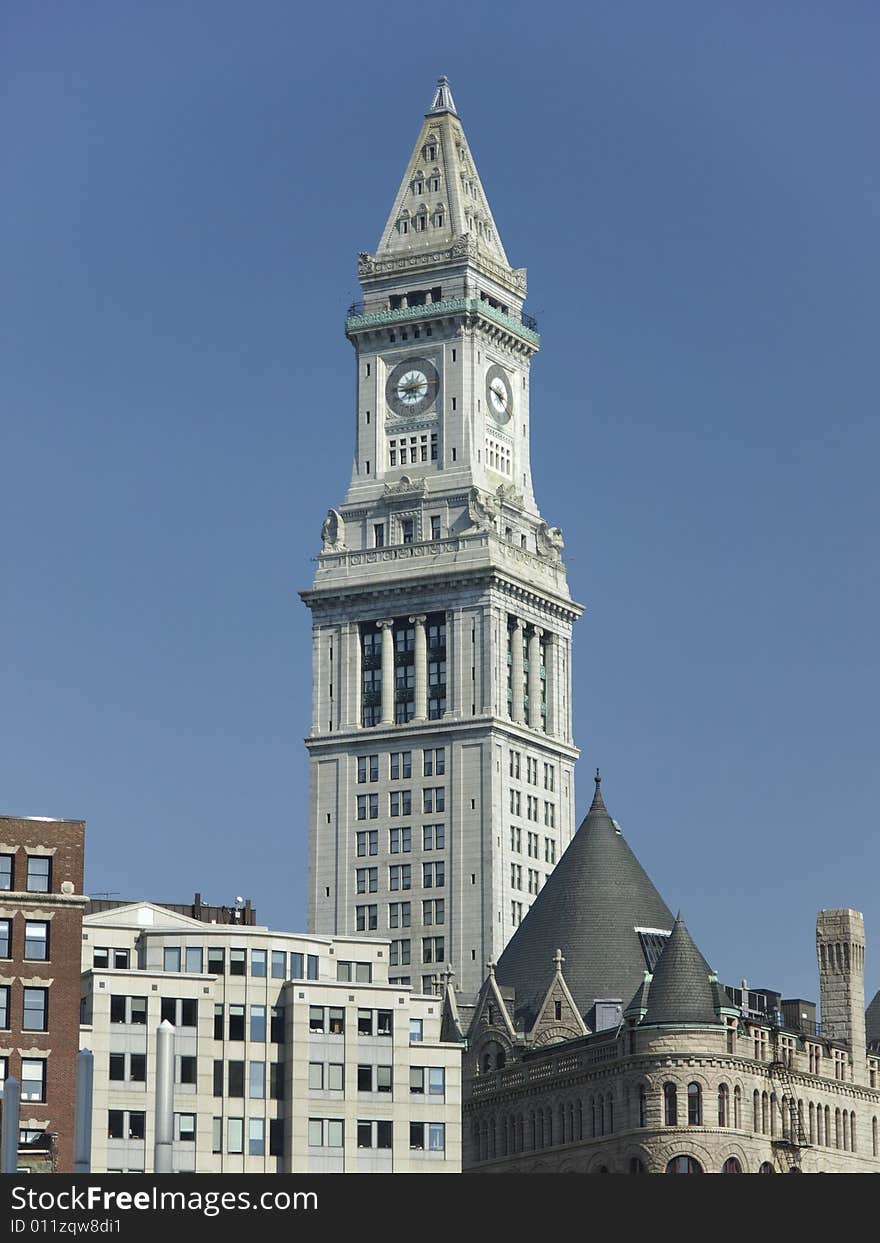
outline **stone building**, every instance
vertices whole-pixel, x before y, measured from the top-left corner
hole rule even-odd
[[[72,1168],[75,1094],[75,1061],[78,1044],[80,945],[83,908],[87,900],[83,895],[84,823],[76,820],[4,816],[0,818],[0,1091],[7,1075],[16,1078],[21,1086],[19,1167],[39,1171],[71,1172]]]
[[[689,934],[681,915],[674,919],[605,808],[598,778],[589,814],[497,964],[491,962],[475,1004],[463,1007],[448,973],[445,980],[444,1035],[465,1040],[463,1139],[466,1172],[679,1173],[880,1172],[880,1042],[877,1027],[880,993],[865,1016],[864,988],[865,937],[861,914],[848,910],[820,911],[816,936],[821,1012],[818,1024],[814,1004],[766,990],[722,986]]]
[[[308,928],[322,935],[374,932],[392,939],[392,977],[422,987],[449,961],[463,990],[477,992],[485,959],[499,954],[574,832],[574,760],[571,711],[571,631],[582,610],[569,596],[560,531],[544,522],[533,494],[530,465],[530,363],[540,344],[535,323],[524,310],[526,270],[510,267],[446,78],[439,80],[375,253],[359,256],[363,302],[350,308],[344,331],[355,350],[356,398],[353,469],[345,501],[327,514],[313,587],[301,595],[313,614],[313,655]]]
[[[388,982],[388,942],[361,938],[303,936],[252,925],[211,924],[145,901],[88,915],[82,923],[82,1044],[94,1054],[92,1172],[152,1172],[154,1155],[156,1028],[166,1020],[174,1026],[174,1170],[204,1173],[349,1172],[456,1172],[460,1171],[461,1047],[441,1039],[440,1000]]]

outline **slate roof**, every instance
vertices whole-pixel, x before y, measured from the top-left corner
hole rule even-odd
[[[868,1045],[876,1044],[880,1044],[880,990],[878,990],[866,1011],[866,1037]]]
[[[597,774],[595,795],[589,812],[497,963],[495,973],[499,984],[512,985],[516,991],[515,1016],[528,1029],[533,1024],[554,973],[553,956],[559,947],[565,956],[564,977],[581,1015],[586,1016],[597,999],[618,999],[625,1004],[643,979],[646,963],[636,927],[667,931],[673,928],[674,917],[607,812]]]
[[[718,990],[707,963],[693,941],[680,914],[676,918],[672,932],[656,965],[648,990],[647,1011],[642,1021],[643,1025],[664,1024],[714,1024],[720,1021],[716,1011],[718,1003]]]

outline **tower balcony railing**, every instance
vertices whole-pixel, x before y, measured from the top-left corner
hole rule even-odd
[[[479,314],[505,328],[536,346],[540,344],[535,317],[523,311],[519,316],[512,315],[479,298],[456,298],[393,309],[389,308],[368,312],[363,301],[350,304],[346,317],[346,333],[377,328],[429,318],[437,318],[454,314]]]

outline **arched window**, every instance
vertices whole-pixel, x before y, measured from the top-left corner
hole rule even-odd
[[[842,1114],[842,1146],[845,1151],[849,1151],[849,1115],[847,1110],[844,1110]]]
[[[831,1137],[831,1115],[830,1108],[827,1104],[824,1108],[825,1143],[825,1146],[830,1147],[832,1142]]]
[[[598,1117],[599,1135],[605,1135],[605,1102],[603,1097],[600,1097],[598,1101]]]
[[[756,1089],[753,1093],[753,1131],[760,1134],[761,1128],[761,1114],[760,1093]]]
[[[839,1108],[835,1109],[834,1122],[835,1147],[839,1150],[841,1147],[841,1112]]]
[[[856,1150],[856,1116],[854,1111],[851,1111],[850,1116],[850,1150],[855,1153]]]
[[[643,1161],[638,1157],[631,1157],[629,1161],[628,1172],[631,1174],[646,1174],[647,1170]]]
[[[771,1162],[764,1161],[759,1167],[759,1174],[775,1174],[776,1172]]]
[[[733,1124],[736,1129],[741,1129],[742,1125],[742,1091],[740,1086],[736,1085],[734,1091],[734,1111]]]
[[[719,1087],[718,1092],[718,1123],[719,1127],[727,1127],[729,1124],[729,1090],[726,1084],[722,1083]]]
[[[770,1123],[770,1133],[771,1137],[776,1137],[777,1133],[777,1124],[778,1104],[776,1095],[774,1093],[770,1095],[769,1105]]]
[[[817,1142],[818,1146],[824,1146],[825,1133],[824,1124],[824,1117],[823,1108],[820,1104],[816,1109],[817,1127]]]
[[[590,1098],[590,1137],[594,1138],[598,1135],[597,1126],[597,1111],[595,1098]]]
[[[670,1174],[701,1174],[704,1172],[700,1164],[694,1157],[687,1155],[681,1155],[673,1158],[668,1162],[665,1173]]]
[[[721,1173],[726,1174],[739,1174],[743,1173],[741,1164],[736,1157],[730,1157],[724,1162]]]
[[[577,1131],[576,1138],[581,1141],[584,1138],[583,1131],[583,1103],[579,1098],[576,1105],[576,1121]]]
[[[781,1118],[781,1133],[783,1138],[789,1138],[790,1134],[789,1127],[789,1097],[783,1096],[781,1100],[780,1110]]]
[[[872,1121],[872,1142],[873,1156],[878,1157],[878,1144],[880,1144],[880,1133],[878,1133],[878,1118],[875,1116]]]
[[[813,1102],[810,1102],[808,1115],[809,1119],[809,1140],[810,1144],[816,1144],[816,1125],[815,1106]]]
[[[695,1082],[688,1083],[687,1091],[688,1107],[688,1124],[696,1126],[702,1125],[702,1108],[701,1089],[699,1084]]]
[[[552,1118],[552,1110],[548,1107],[545,1112],[545,1142],[547,1146],[551,1146],[554,1142],[554,1138]]]
[[[613,1133],[614,1127],[614,1107],[613,1096],[610,1092],[607,1097],[606,1108],[606,1121],[607,1133]]]
[[[643,1127],[647,1126],[647,1091],[645,1086],[641,1085],[638,1090],[638,1126]]]
[[[666,1083],[663,1090],[664,1094],[664,1119],[665,1125],[672,1126],[678,1125],[677,1110],[677,1089],[675,1084],[671,1083]]]

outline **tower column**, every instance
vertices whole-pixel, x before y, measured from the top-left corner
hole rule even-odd
[[[543,629],[533,625],[529,640],[529,674],[528,678],[529,690],[529,724],[532,729],[538,730],[542,729],[541,710],[541,665],[540,661],[541,653],[541,638],[543,634]]]
[[[360,726],[361,675],[360,627],[356,621],[342,627],[341,654],[340,664],[342,677],[341,697],[342,701],[341,726],[344,730]]]
[[[515,722],[524,723],[524,678],[523,655],[523,630],[524,624],[521,618],[516,618],[511,635],[511,676],[512,692],[511,715]]]
[[[414,643],[414,654],[415,658],[414,673],[415,708],[413,720],[418,721],[423,721],[427,719],[428,712],[427,695],[427,648],[425,624],[427,615],[415,615],[409,617],[409,622],[415,626]],[[384,669],[384,647],[383,649],[383,671]]]
[[[559,726],[557,718],[558,690],[556,682],[557,674],[557,667],[556,656],[557,644],[556,635],[551,631],[545,631],[545,676],[547,713],[546,718],[546,732],[552,736],[559,736]]]
[[[381,690],[382,698],[380,723],[385,725],[394,723],[394,656],[393,617],[380,620],[376,623],[382,632],[381,657]]]

